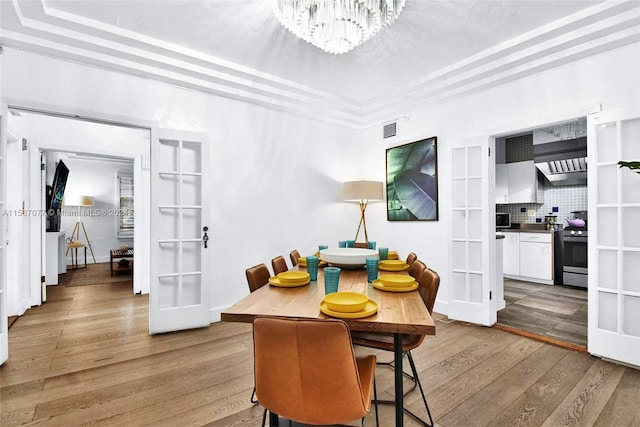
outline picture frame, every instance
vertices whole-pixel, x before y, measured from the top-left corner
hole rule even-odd
[[[428,138],[386,149],[386,181],[387,203],[387,221],[438,221],[438,187],[437,164],[437,136]]]

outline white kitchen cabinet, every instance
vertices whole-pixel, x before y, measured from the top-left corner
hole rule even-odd
[[[520,275],[520,258],[519,237],[520,233],[516,232],[504,232],[505,238],[503,244],[503,275],[518,276]]]
[[[547,284],[553,284],[553,250],[552,233],[508,232],[504,232],[505,237],[504,241],[503,256],[503,275],[512,278]]]
[[[495,196],[497,204],[503,204],[508,203],[508,179],[507,164],[496,164],[495,179]]]
[[[542,203],[544,198],[542,184],[538,179],[538,172],[533,161],[526,161],[503,164],[496,164],[496,188],[495,195],[497,204],[536,203]]]

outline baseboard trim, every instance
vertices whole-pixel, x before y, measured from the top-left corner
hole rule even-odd
[[[546,336],[527,331],[497,323],[493,325],[493,329],[494,328],[518,335],[526,337],[549,344],[564,348],[570,350],[577,351],[583,353],[588,354],[587,347],[567,342],[561,340]]]

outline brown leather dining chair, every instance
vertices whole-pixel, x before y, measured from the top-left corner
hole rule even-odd
[[[247,280],[250,292],[253,292],[267,284],[270,277],[270,273],[267,267],[264,263],[261,263],[245,270]]]
[[[249,287],[250,293],[254,292],[267,284],[270,277],[270,273],[267,266],[263,263],[261,263],[245,270],[247,281]],[[257,403],[257,400],[255,398],[255,386],[250,399],[251,403]]]
[[[409,267],[408,274],[413,277],[418,282],[423,271],[427,268],[426,264],[420,260],[415,260],[411,266]]]
[[[253,324],[256,393],[259,403],[270,412],[270,421],[276,421],[279,416],[294,422],[317,425],[342,424],[358,419],[364,424],[364,418],[371,408],[372,400],[376,401],[375,382],[376,357],[372,355],[355,357],[347,325],[344,321],[336,319],[301,319],[257,317]],[[376,405],[376,425],[379,419]]]
[[[416,348],[421,344],[426,335],[407,334],[402,336],[402,350],[409,362],[411,370],[411,374],[404,372],[402,373],[414,382],[414,386],[405,393],[409,393],[417,387],[419,388],[427,413],[429,419],[429,423],[422,419],[416,414],[405,407],[404,410],[423,425],[432,427],[434,425],[432,417],[417,371],[413,358],[411,354],[411,350]],[[424,303],[431,315],[433,309],[440,283],[440,278],[437,272],[427,267],[422,273],[418,281],[419,285],[418,290]],[[394,338],[393,334],[383,333],[374,333],[358,332],[356,331],[351,333],[353,344],[371,348],[394,352]],[[384,403],[395,404],[395,401],[379,401],[376,403]],[[382,364],[393,367],[393,363],[381,362]]]
[[[274,258],[273,258],[271,262],[274,273],[274,275],[278,275],[279,273],[288,271],[288,267],[285,260],[283,256],[278,256]]]
[[[411,252],[407,255],[406,262],[409,266],[412,266],[415,261],[417,260],[417,255],[413,252]]]
[[[298,250],[297,249],[292,251],[291,251],[289,255],[293,266],[295,267],[299,262],[300,254]]]

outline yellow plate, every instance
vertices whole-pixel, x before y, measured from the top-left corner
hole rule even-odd
[[[410,286],[415,283],[415,279],[411,276],[407,275],[393,274],[388,274],[386,275],[382,275],[378,277],[378,280],[386,286],[389,287],[406,287]]]
[[[377,303],[370,299],[365,306],[364,310],[357,312],[353,313],[341,312],[337,312],[329,309],[324,301],[320,302],[320,311],[327,315],[338,318],[361,318],[368,317],[376,313],[378,308]]]
[[[373,281],[373,287],[380,290],[384,291],[395,292],[407,292],[416,290],[418,287],[418,283],[416,282],[410,286],[406,287],[392,287],[386,286],[378,279]]]
[[[380,260],[380,265],[384,265],[390,267],[401,267],[407,265],[405,261],[401,260],[394,260],[389,259],[385,260]]]
[[[383,263],[379,264],[379,270],[386,271],[390,271],[394,272],[405,271],[409,269],[410,267],[409,265],[405,263],[404,265],[400,266],[385,266]]]
[[[281,283],[298,283],[303,282],[309,279],[309,273],[300,271],[288,271],[277,274],[277,276]]]
[[[305,281],[294,283],[284,283],[280,281],[278,277],[274,276],[269,278],[269,283],[274,286],[281,287],[297,287],[306,285],[310,283],[310,279],[305,280]]]
[[[397,252],[395,251],[390,251],[389,250],[387,259],[390,260],[399,260],[399,257]]]

